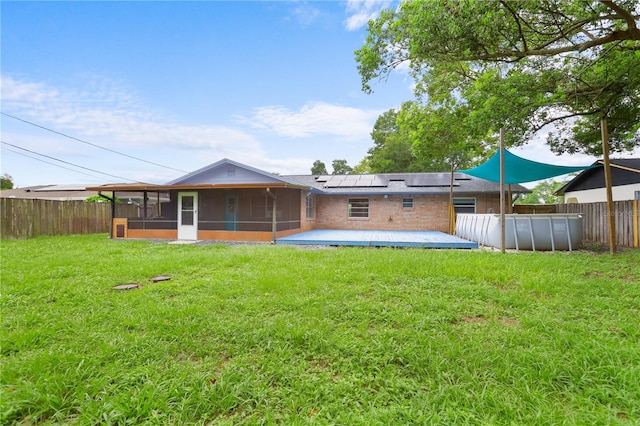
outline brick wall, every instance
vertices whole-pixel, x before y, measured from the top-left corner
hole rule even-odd
[[[407,196],[389,195],[387,199],[381,195],[358,197],[369,199],[369,218],[348,218],[348,196],[316,196],[316,216],[315,221],[305,221],[305,225],[310,229],[351,229],[374,230],[436,230],[447,232],[448,228],[448,218],[447,213],[448,195],[414,195],[414,208],[403,208],[402,200]],[[472,195],[456,194],[456,197],[476,198],[476,213],[488,213],[492,208],[495,213],[499,212],[499,195]]]

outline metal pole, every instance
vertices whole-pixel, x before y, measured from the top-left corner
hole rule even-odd
[[[504,155],[504,147],[505,143],[504,138],[504,128],[500,128],[500,211],[501,233],[501,252],[505,253],[505,205],[504,182],[505,178]]]
[[[452,161],[451,166],[450,182],[449,201],[448,211],[449,215],[449,234],[453,235],[455,232],[455,217],[456,219],[455,211],[453,203],[453,196],[454,174],[454,164]]]
[[[143,191],[143,210],[142,215],[143,229],[146,229],[147,211],[147,191]]]
[[[116,201],[115,191],[112,191],[112,196],[110,201],[111,205],[111,219],[109,228],[110,230],[110,234],[109,238],[112,239],[114,234],[113,223],[115,217],[116,211],[116,206],[115,199]]]
[[[614,254],[616,250],[615,219],[612,192],[612,180],[609,156],[609,148],[608,137],[607,120],[605,116],[601,121],[601,127],[603,150],[604,170],[606,191],[607,205],[609,232],[609,237],[610,253]]]

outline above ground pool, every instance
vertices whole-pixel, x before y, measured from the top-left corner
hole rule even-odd
[[[505,249],[554,251],[559,250],[574,250],[580,247],[582,241],[583,231],[582,216],[578,214],[507,214],[505,218]],[[465,239],[477,242],[481,245],[501,248],[501,237],[500,214],[457,214],[455,235]]]

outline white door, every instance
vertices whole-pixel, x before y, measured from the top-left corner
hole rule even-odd
[[[198,196],[197,192],[178,192],[178,240],[197,240],[198,206]]]

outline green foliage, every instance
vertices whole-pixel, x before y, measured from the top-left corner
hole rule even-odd
[[[370,167],[369,165],[369,161],[368,157],[364,157],[356,166],[355,165],[352,171],[353,174],[363,174],[374,173]]]
[[[501,127],[506,128],[508,146],[523,144],[545,125],[555,124],[547,142],[554,152],[601,154],[600,120],[607,117],[611,151],[626,151],[640,145],[640,51],[637,44],[640,40],[640,31],[637,27],[638,3],[632,0],[591,2],[576,0],[549,3],[536,0],[504,1],[444,0],[417,0],[403,3],[396,9],[386,11],[369,23],[368,39],[356,55],[364,91],[371,92],[370,81],[383,77],[401,64],[408,63],[416,83],[417,96],[427,96],[427,104],[432,110],[445,109],[449,126],[454,127],[460,123],[460,116],[452,113],[460,108],[467,113],[463,125],[467,137],[485,141]]]
[[[549,180],[545,180],[539,183],[533,188],[531,193],[522,195],[516,200],[515,204],[557,204],[563,202],[563,197],[554,195],[555,192],[567,182],[557,181],[550,179]]]
[[[376,122],[371,135],[375,145],[369,150],[366,158],[369,171],[375,173],[408,172],[437,172],[448,171],[452,168],[463,168],[471,165],[473,160],[481,160],[487,154],[484,141],[467,137],[467,130],[464,125],[467,114],[464,108],[454,104],[450,107],[434,108],[429,105],[422,105],[417,102],[405,102],[398,111],[390,110],[381,115]],[[458,125],[452,127],[451,122],[458,120]]]
[[[315,160],[313,164],[311,170],[311,174],[314,175],[327,175],[328,173],[325,165],[324,162],[323,162],[319,160]]]
[[[1,357],[0,424],[480,424],[636,424],[640,419],[640,328],[639,251],[629,250],[614,257],[584,252],[567,254],[521,253],[505,255],[483,251],[343,248],[318,250],[272,245],[174,245],[141,241],[112,241],[101,235],[2,241]],[[122,292],[112,290],[112,285],[134,281],[143,284],[140,289]],[[170,274],[172,280],[151,284],[149,277]]]
[[[85,199],[86,202],[109,203],[110,201],[107,199],[98,195],[92,195],[94,196],[90,196]],[[115,203],[117,204],[121,204],[122,200],[117,197],[115,197]]]
[[[352,173],[353,169],[353,168],[348,165],[346,160],[342,159],[335,159],[332,163],[332,174],[336,175],[341,174],[348,174]]]
[[[3,173],[0,177],[0,190],[9,189],[13,189],[14,185],[13,178],[9,175],[7,173]]]
[[[398,112],[392,109],[383,114],[377,119],[371,135],[374,145],[368,152],[367,159],[368,170],[372,173],[411,172],[417,172],[416,159],[412,151],[411,142],[407,133],[400,130],[398,123]]]

